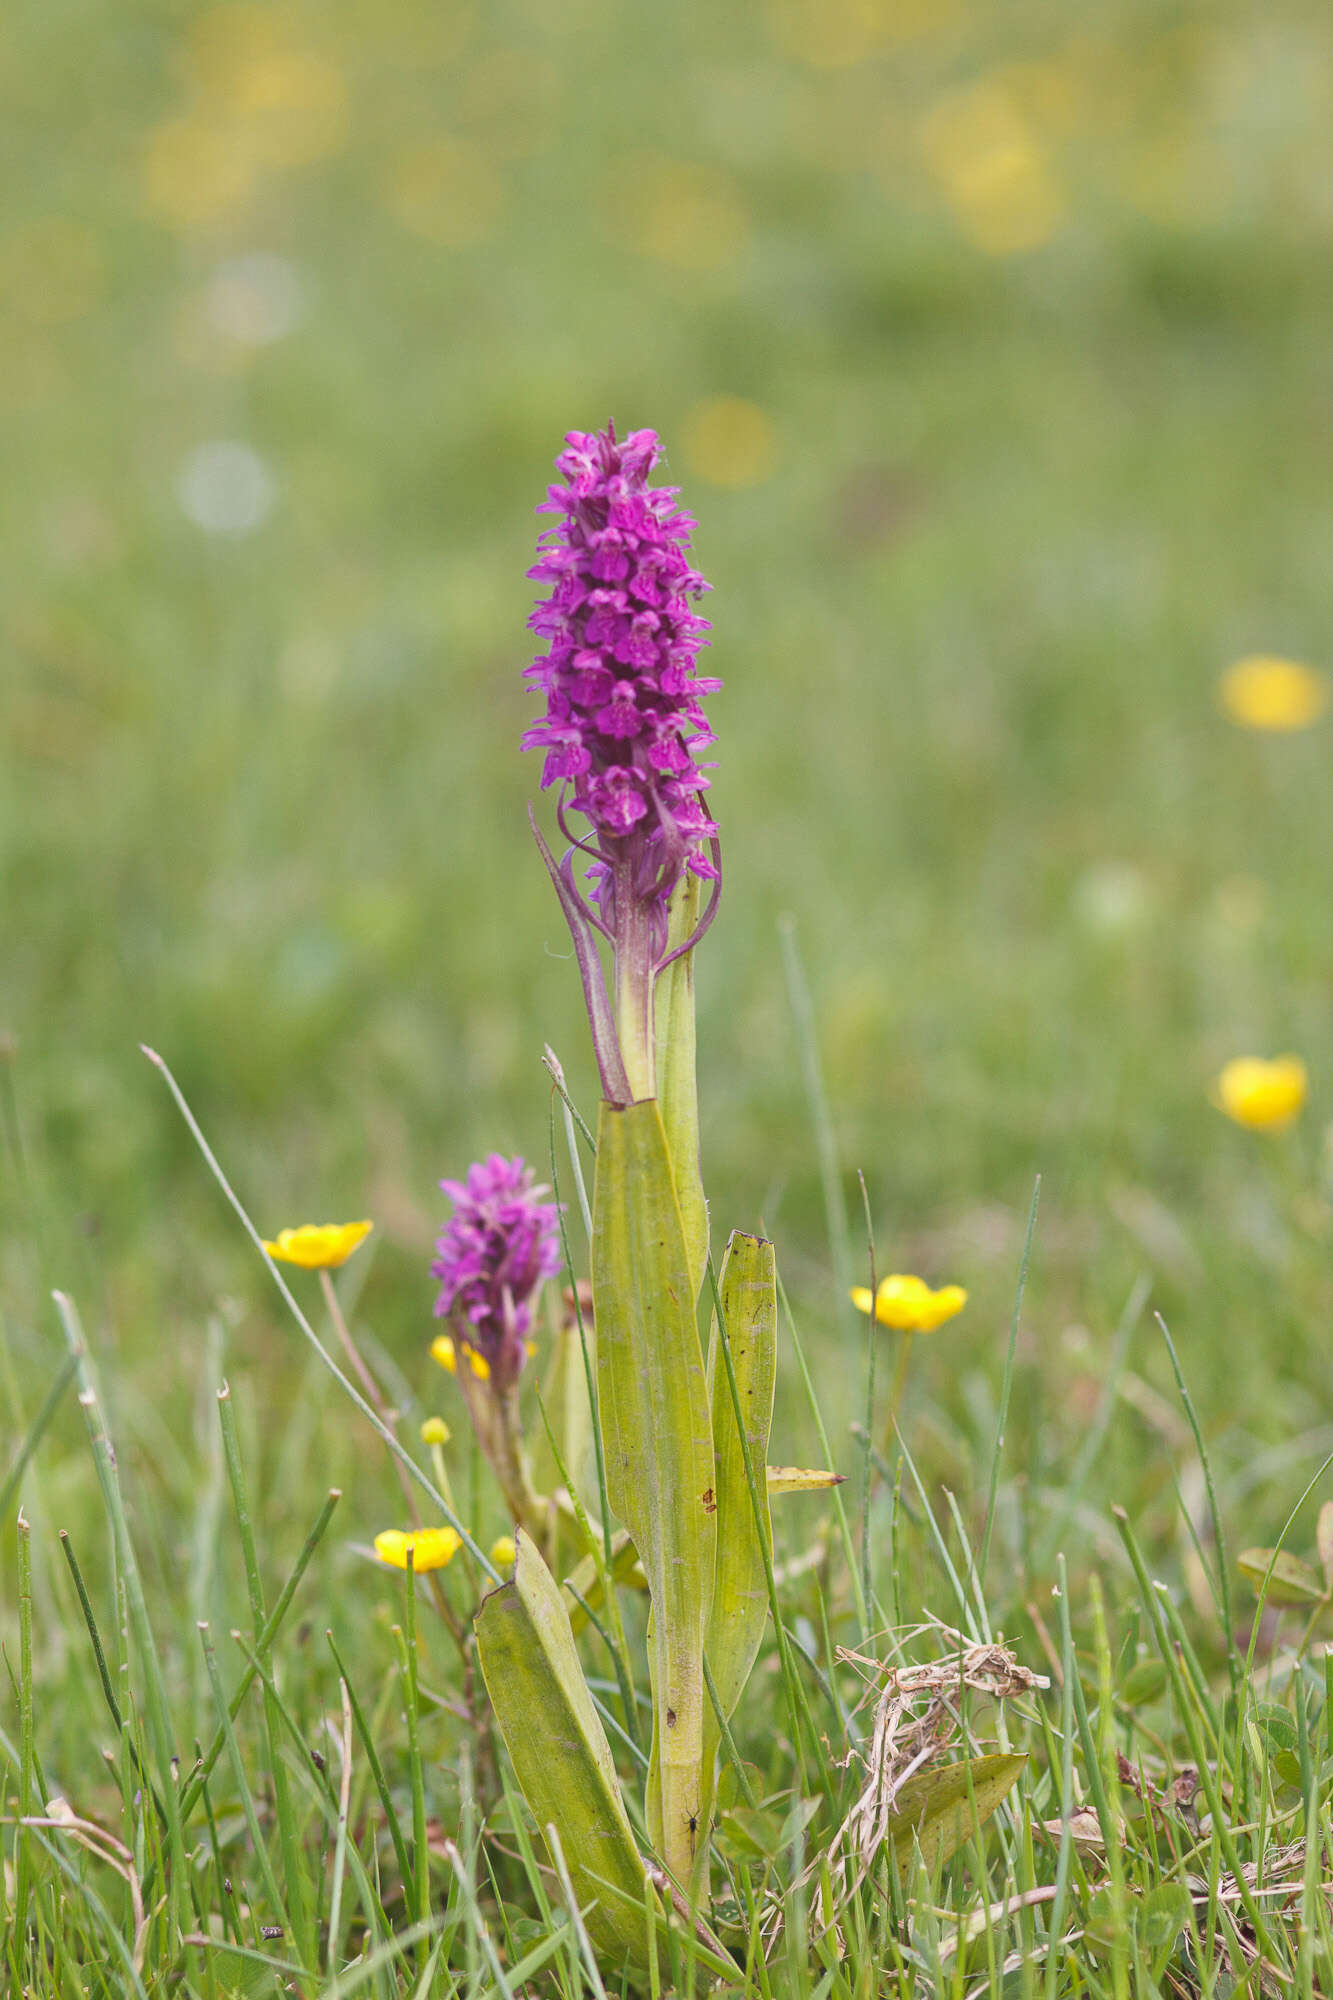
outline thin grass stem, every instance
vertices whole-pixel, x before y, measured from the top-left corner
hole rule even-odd
[[[258,1644],[270,1647],[285,1617],[299,1584],[341,1497],[341,1489],[331,1488],[316,1520],[306,1538],[293,1569],[260,1634]],[[201,1789],[226,1744],[226,1731],[220,1723],[199,1767],[191,1773],[181,1790],[181,1816],[188,1820]],[[234,1721],[255,1678],[255,1668],[248,1667],[228,1705],[228,1720]]]
[[[837,1312],[834,1324],[845,1319],[853,1269],[850,1222],[842,1183],[835,1132],[823,1076],[813,1005],[798,945],[795,920],[788,914],[778,920],[779,942],[809,1110],[814,1131],[832,1260]]]
[[[346,1687],[354,1721],[388,1827],[405,1893],[412,1878],[411,1865],[375,1742],[374,1733],[368,1724],[353,1682],[331,1631],[326,1631],[325,1635],[339,1672],[341,1684]]]
[[[69,1353],[53,1380],[35,1418],[29,1426],[0,1489],[0,1518],[7,1514],[25,1470],[56,1412],[69,1385],[76,1375],[78,1363],[75,1355]]]
[[[1039,1173],[1035,1179],[1028,1217],[1012,1315],[1001,1390],[1000,1407],[993,1450],[989,1490],[978,1572],[979,1589],[984,1592],[998,1495],[1000,1464],[1004,1446],[1014,1371],[1014,1363],[1021,1312],[1040,1197],[1041,1177]]]

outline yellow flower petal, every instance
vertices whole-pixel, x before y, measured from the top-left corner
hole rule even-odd
[[[1251,1130],[1272,1131],[1291,1125],[1302,1109],[1308,1093],[1308,1074],[1304,1061],[1291,1054],[1270,1060],[1254,1057],[1240,1057],[1228,1062],[1217,1079],[1214,1102],[1235,1122]]]
[[[308,1269],[337,1268],[347,1260],[374,1227],[370,1220],[338,1225],[306,1225],[281,1231],[276,1241],[264,1241],[264,1248],[271,1257]]]
[[[447,1423],[438,1416],[431,1416],[424,1420],[420,1427],[420,1435],[422,1442],[428,1445],[444,1445],[449,1441],[451,1434]]]
[[[406,1570],[410,1551],[414,1570],[419,1573],[444,1567],[451,1561],[461,1544],[460,1536],[450,1527],[437,1527],[413,1531],[385,1530],[376,1535],[374,1542],[375,1551],[380,1560],[394,1567]]]
[[[927,1300],[923,1301],[920,1310],[919,1331],[932,1332],[960,1312],[966,1304],[968,1295],[966,1289],[956,1285],[947,1285],[931,1293]]]
[[[498,1569],[504,1570],[512,1568],[516,1559],[516,1543],[512,1536],[503,1536],[496,1539],[490,1550],[491,1559]]]
[[[874,1316],[879,1323],[899,1331],[932,1332],[963,1309],[969,1295],[964,1288],[950,1284],[935,1291],[916,1275],[891,1274],[880,1282],[874,1301]],[[871,1295],[867,1287],[855,1287],[850,1294],[858,1310],[869,1314],[872,1307]]]
[[[1274,732],[1294,731],[1309,726],[1323,713],[1328,701],[1328,678],[1310,665],[1278,657],[1258,655],[1239,660],[1220,678],[1219,695],[1223,709],[1232,721],[1251,729]]]
[[[457,1347],[451,1336],[439,1335],[432,1341],[430,1351],[433,1358],[452,1375],[457,1373]],[[470,1348],[466,1350],[473,1374],[482,1382],[490,1378],[490,1366],[485,1357],[475,1350]]]

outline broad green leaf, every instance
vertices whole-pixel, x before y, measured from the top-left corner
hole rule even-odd
[[[1098,1952],[1109,1953],[1125,1942],[1134,1932],[1140,1899],[1134,1890],[1122,1890],[1119,1907],[1109,1885],[1103,1884],[1089,1899],[1085,1924],[1085,1940]],[[1050,1822],[1047,1827],[1058,1826],[1059,1822]]]
[[[1278,1752],[1272,1758],[1272,1767],[1276,1776],[1283,1785],[1296,1790],[1301,1790],[1303,1785],[1302,1765],[1299,1756],[1291,1752]]]
[[[1286,1552],[1263,1548],[1250,1548],[1241,1552],[1237,1559],[1239,1569],[1257,1593],[1265,1593],[1267,1603],[1279,1606],[1302,1606],[1320,1602],[1326,1593],[1319,1575],[1309,1564]]]
[[[728,1760],[724,1765],[719,1775],[716,1790],[717,1807],[720,1813],[743,1808],[745,1794],[735,1766]],[[766,1789],[766,1781],[764,1775],[757,1766],[746,1762],[742,1767],[752,1795],[757,1801],[762,1799]]]
[[[769,1465],[767,1469],[767,1491],[770,1499],[786,1494],[831,1488],[845,1481],[846,1476],[829,1470]]]
[[[1294,1752],[1298,1749],[1299,1735],[1296,1719],[1289,1710],[1276,1703],[1268,1702],[1257,1702],[1252,1709],[1250,1719],[1265,1749],[1271,1754],[1279,1752]]]
[[[782,1814],[774,1809],[750,1809],[743,1806],[721,1812],[717,1824],[717,1838],[721,1852],[727,1858],[771,1861],[781,1850]]]
[[[598,1388],[609,1504],[636,1544],[652,1598],[651,1656],[660,1788],[649,1782],[649,1833],[679,1881],[689,1880],[697,1842],[705,1702],[702,1660],[713,1590],[715,1547],[714,1458],[707,1388],[694,1308],[694,1292],[665,1135],[656,1100],[601,1106],[593,1215],[592,1268],[598,1352]]]
[[[560,1591],[530,1537],[519,1532],[514,1578],[484,1598],[475,1620],[479,1657],[488,1693],[522,1792],[542,1834],[554,1823],[591,1939],[613,1963],[641,1965],[645,1961],[644,1870],[627,1818],[607,1741],[582,1674]]]
[[[1191,1918],[1193,1907],[1189,1892],[1182,1883],[1168,1881],[1160,1883],[1144,1897],[1136,1912],[1135,1927],[1140,1943],[1151,1959],[1154,1982],[1161,1982],[1180,1935]]]
[[[693,1299],[698,1301],[707,1261],[709,1233],[707,1207],[700,1171],[696,1065],[696,1036],[693,982],[693,949],[668,965],[657,980],[654,1002],[658,1102],[671,1161],[685,1242]],[[690,936],[698,923],[701,893],[700,878],[685,871],[672,895],[668,923],[668,949],[674,949]]]
[[[930,1769],[907,1781],[896,1796],[894,1811],[888,1822],[887,1836],[900,1865],[906,1864],[917,1841],[928,1873],[950,1858],[997,1809],[1028,1762],[1025,1754],[997,1753]]]
[[[1160,1659],[1146,1658],[1136,1662],[1124,1677],[1119,1690],[1120,1699],[1130,1707],[1137,1707],[1159,1699],[1164,1691],[1167,1678],[1165,1665]]]
[[[1248,1727],[1256,1764],[1262,1769],[1266,1764],[1277,1783],[1298,1787],[1302,1784],[1298,1724],[1290,1711],[1275,1702],[1256,1702],[1248,1718]]]
[[[744,1454],[715,1314],[708,1363],[716,1469],[716,1567],[706,1653],[724,1715],[732,1714],[754,1664],[768,1617],[767,1565],[772,1544],[767,1485],[759,1490],[759,1524],[747,1481]],[[753,1469],[765,1467],[772,1420],[776,1373],[776,1284],[773,1245],[762,1238],[732,1232],[719,1277],[719,1291]]]

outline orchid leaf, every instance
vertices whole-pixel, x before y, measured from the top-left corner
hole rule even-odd
[[[542,1834],[554,1824],[590,1937],[611,1963],[640,1965],[646,1960],[644,1870],[626,1814],[607,1741],[583,1677],[561,1593],[530,1536],[518,1532],[514,1578],[484,1598],[475,1620],[479,1656],[487,1690],[522,1792]]]
[[[769,1610],[767,1571],[772,1546],[767,1483],[759,1491],[758,1520],[749,1488],[745,1460],[715,1314],[708,1362],[716,1468],[715,1479],[717,1551],[712,1608],[705,1649],[723,1713],[731,1715],[749,1676],[762,1639]],[[776,1373],[776,1280],[773,1245],[764,1239],[733,1231],[719,1277],[719,1291],[752,1468],[765,1467],[772,1420]]]
[[[693,948],[672,961],[659,975],[655,989],[656,1059],[658,1102],[671,1160],[686,1247],[693,1298],[698,1299],[707,1262],[709,1232],[707,1207],[699,1165],[699,1132],[696,1075],[696,1036],[693,982]],[[671,897],[668,922],[668,950],[674,950],[691,936],[698,923],[701,887],[698,877],[685,870]]]
[[[572,869],[565,863],[557,864],[538,825],[533,810],[529,807],[530,826],[568,925],[583,986],[598,1069],[604,1091],[618,1097],[630,1095],[613,1014],[606,989],[605,976],[587,907],[575,884]]]
[[[845,1482],[846,1475],[823,1469],[807,1469],[798,1467],[768,1465],[767,1470],[767,1491],[770,1499],[792,1493],[829,1489]]]
[[[601,1105],[593,1216],[592,1261],[600,1414],[609,1502],[638,1548],[652,1600],[651,1662],[657,1724],[654,1766],[648,1796],[650,1834],[678,1881],[689,1877],[696,1843],[704,1716],[703,1643],[712,1599],[715,1546],[713,1448],[709,1406],[688,1258],[664,1129],[656,1100],[641,1100],[630,1105]]]

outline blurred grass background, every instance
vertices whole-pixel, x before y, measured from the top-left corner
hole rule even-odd
[[[606,0],[329,0],[325,5],[25,4],[0,29],[4,138],[0,408],[6,442],[0,821],[9,1107],[31,1175],[7,1174],[3,1283],[16,1407],[29,1411],[60,1350],[46,1289],[75,1291],[150,1458],[201,1376],[205,1321],[223,1297],[260,1432],[283,1451],[297,1361],[266,1284],[137,1044],[163,1052],[261,1227],[370,1214],[378,1224],[360,1309],[413,1383],[444,1402],[425,1357],[438,1178],[492,1147],[546,1156],[545,1040],[593,1097],[577,981],[524,816],[539,765],[520,755],[535,507],[567,428],[656,426],[692,511],[710,597],[726,900],[698,964],[705,1163],[719,1243],[732,1223],[774,1231],[832,1393],[853,1408],[863,1342],[835,1312],[820,1187],[776,925],[795,916],[854,1215],[858,1165],[870,1184],[880,1264],[970,1286],[970,1310],[919,1355],[921,1450],[954,1480],[988,1439],[1032,1178],[1045,1175],[1013,1438],[1030,1479],[1058,1482],[1101,1391],[1114,1324],[1146,1272],[1239,1492],[1271,1476],[1276,1519],[1329,1428],[1328,1003],[1333,962],[1327,727],[1261,740],[1220,715],[1216,678],[1237,655],[1264,650],[1332,666],[1333,24],[1324,6],[851,0],[619,7]],[[1291,1047],[1311,1063],[1314,1099],[1297,1134],[1265,1141],[1225,1125],[1207,1091],[1227,1056]],[[1140,1332],[1141,1387],[1098,1476],[1170,1494],[1162,1356]],[[316,1479],[369,1480],[351,1430],[325,1406],[301,1434]]]

